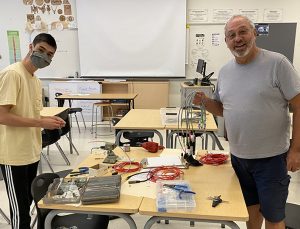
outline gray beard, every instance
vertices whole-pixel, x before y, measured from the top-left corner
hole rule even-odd
[[[232,54],[236,57],[241,58],[247,56],[249,53],[254,44],[254,40],[252,40],[250,45],[243,53],[239,53],[233,50],[230,50]]]

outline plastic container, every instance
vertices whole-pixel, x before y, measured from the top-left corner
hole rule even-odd
[[[174,125],[178,123],[178,117],[180,109],[181,108],[172,107],[168,107],[166,108],[160,108],[160,112],[162,124],[165,125]]]
[[[55,178],[53,182],[48,188],[48,190],[44,198],[43,199],[44,203],[48,204],[57,203],[79,203],[87,182],[87,178],[65,178],[61,179],[59,178]]]
[[[182,192],[181,195],[179,190],[172,189],[164,185],[177,185],[181,187],[183,187],[184,190],[188,191],[192,191],[191,187],[190,186],[187,181],[181,180],[176,180],[172,181],[161,181],[157,182],[157,196],[156,200],[157,210],[160,212],[172,212],[185,211],[189,211],[193,210],[196,206],[195,197],[194,199],[195,194],[190,193],[186,193]]]

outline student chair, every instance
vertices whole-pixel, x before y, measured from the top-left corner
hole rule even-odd
[[[97,126],[102,125],[102,126],[107,125],[110,127],[110,132],[112,131],[112,127],[113,111],[112,105],[110,101],[108,100],[103,100],[100,102],[93,103],[92,110],[92,119],[91,132],[92,134],[95,133],[95,138],[97,138],[97,136],[106,136],[97,134]],[[108,112],[109,123],[98,123],[98,110],[100,115],[101,113],[101,108],[104,109],[102,108],[106,107]]]
[[[69,134],[71,130],[71,127],[69,118],[68,116],[66,117],[60,117],[63,118],[66,123],[64,127],[63,127],[59,130],[60,134],[61,137],[66,136],[68,140],[71,145],[71,146],[75,151],[78,156],[79,154],[79,153],[74,144],[73,143],[72,139],[71,139]],[[58,144],[58,143],[59,142],[55,143]]]
[[[129,141],[127,142],[120,142],[120,145],[126,144],[130,144],[131,147],[141,147],[141,144],[149,141],[149,138],[151,142],[152,141],[154,136],[154,132],[153,131],[141,132],[129,131],[127,131],[123,133],[123,137]],[[120,120],[119,118],[113,118],[112,121],[114,127]],[[115,134],[117,135],[118,131],[117,130]]]
[[[47,148],[47,155],[49,155],[49,146],[53,144],[55,144],[59,151],[59,152],[63,158],[67,165],[70,165],[70,162],[59,144],[58,141],[61,137],[61,131],[60,129],[56,129],[52,130],[45,129],[43,130],[42,131],[42,148],[48,147]],[[41,155],[45,160],[49,167],[52,172],[53,172],[52,166],[51,165],[45,154],[42,151]]]
[[[65,170],[59,171],[54,174],[56,174],[61,178],[62,178],[66,177],[69,173],[73,171],[73,169],[69,169]],[[37,217],[36,215],[33,221],[32,220],[31,228],[33,229],[37,221]],[[31,215],[33,215],[36,209],[35,205],[34,205],[31,211]]]
[[[69,214],[62,216],[55,216],[52,222],[51,228],[65,227],[68,228],[72,227],[94,229],[107,229],[109,221],[109,216],[99,215],[77,214]],[[40,209],[37,204],[44,196],[47,192],[49,186],[55,178],[59,178],[58,174],[52,173],[44,173],[37,176],[33,181],[31,187],[31,192],[37,211],[37,229],[43,229],[44,227],[45,219],[47,215],[51,210],[49,209]]]
[[[82,112],[82,108],[74,108],[70,107],[68,113],[71,117],[72,114],[74,114],[78,128],[80,134],[80,131],[81,133],[80,129],[77,116],[76,113],[79,112],[80,112],[85,129],[86,129],[86,126],[84,118]],[[64,105],[65,100],[63,99],[59,99],[57,100],[58,102],[58,107],[63,107]],[[57,93],[59,92],[55,93],[56,98],[57,97],[63,94],[61,93]]]

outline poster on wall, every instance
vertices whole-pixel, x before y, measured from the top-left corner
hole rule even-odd
[[[21,60],[21,56],[20,45],[19,31],[7,31],[8,46],[9,50],[9,56],[10,64],[12,64],[20,61]]]
[[[203,23],[208,22],[208,9],[191,9],[188,11],[188,15],[189,23]]]
[[[264,9],[263,21],[264,20],[266,22],[281,22],[283,17],[283,9]]]
[[[26,16],[27,20],[26,27],[26,31],[29,33],[35,30],[41,31],[42,32],[46,32],[50,30],[54,30],[61,31],[65,29],[73,29],[77,28],[77,23],[76,23],[72,8],[74,4],[72,4],[73,0],[72,1],[66,0],[34,0],[36,1],[30,0],[23,0],[23,4],[24,4],[27,10],[27,14]]]

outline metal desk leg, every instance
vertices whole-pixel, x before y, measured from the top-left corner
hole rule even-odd
[[[214,132],[213,133],[215,137],[216,143],[217,145],[220,150],[224,150],[224,149],[221,143],[220,142],[220,141]]]
[[[212,140],[212,149],[215,150],[216,144],[216,136],[212,133],[214,132],[202,132],[205,134],[210,136]],[[207,142],[205,144],[206,146],[206,150],[207,148]]]
[[[210,223],[223,224],[229,227],[230,228],[235,229],[239,229],[239,227],[236,223],[232,221],[216,220],[212,220],[198,219],[194,219],[170,217],[156,216],[152,216],[146,223],[144,227],[144,229],[150,229],[154,223],[155,223],[160,220],[170,220],[175,221],[173,220],[180,221],[190,221],[201,222]]]
[[[210,136],[212,140],[212,149],[215,150],[216,142],[216,137],[213,132],[199,131],[195,131],[198,133],[203,133]],[[171,130],[167,136],[166,141],[166,148],[170,148],[171,146],[171,140],[174,134],[175,134],[180,131],[176,130]],[[207,142],[205,145],[205,146],[207,150]]]
[[[46,217],[44,225],[45,227],[45,229],[51,229],[51,223],[54,217],[59,214],[62,213],[73,213],[95,215],[110,215],[117,216],[125,220],[131,229],[137,229],[136,223],[134,221],[130,215],[131,214],[121,213],[102,212],[86,212],[82,211],[58,210],[51,210]]]

